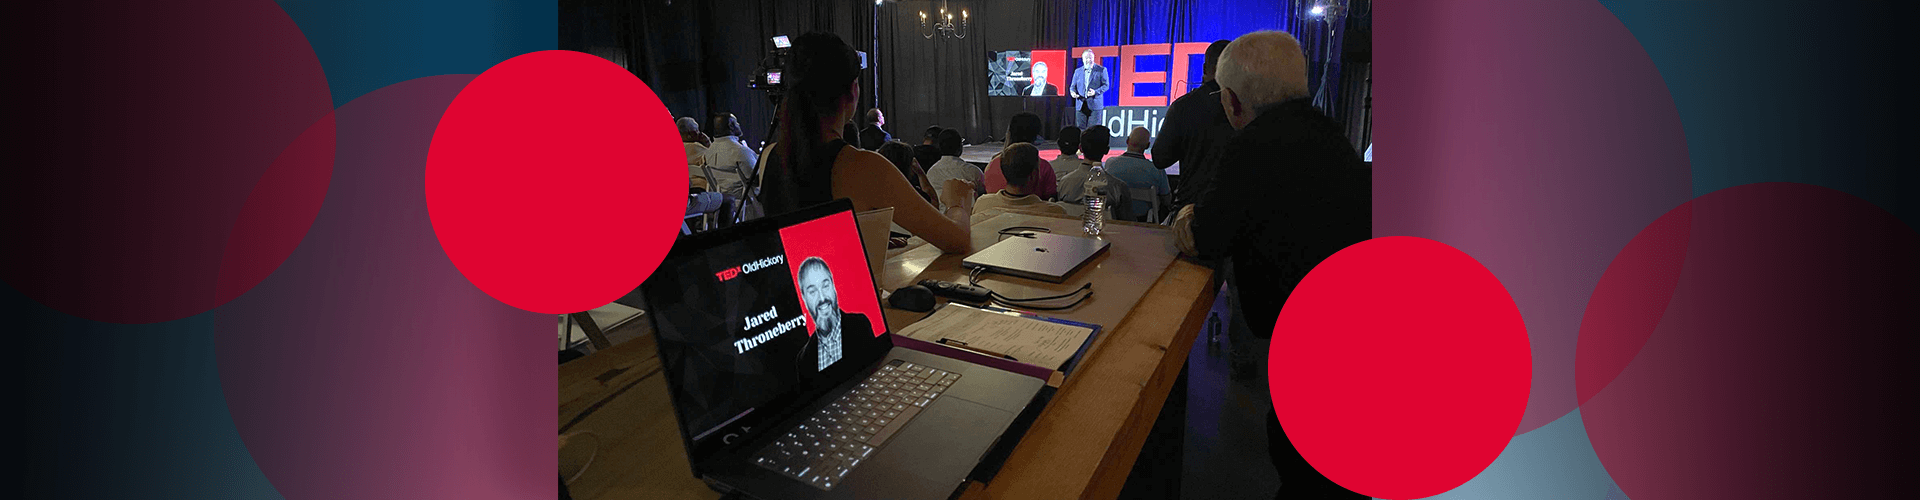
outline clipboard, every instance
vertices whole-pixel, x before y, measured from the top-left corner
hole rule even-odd
[[[949,303],[941,307],[965,307],[983,311],[1058,324],[1090,329],[1091,331],[1069,358],[1057,369],[1002,358],[897,334],[891,336],[895,346],[902,347],[1029,376],[1045,381],[1049,387],[1058,388],[1084,358],[1087,352],[1104,329],[1099,325],[1077,322],[1034,314],[1029,312],[992,306],[978,307],[954,303]]]

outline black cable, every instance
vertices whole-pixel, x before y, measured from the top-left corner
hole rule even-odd
[[[1086,290],[1092,289],[1092,283],[1087,283],[1081,287],[1070,292],[1058,295],[1038,297],[1014,298],[1002,296],[1005,300],[1018,302],[1056,300],[1067,298]]]
[[[1077,306],[1093,295],[1092,291],[1089,287],[1086,294],[1068,304],[1060,306],[1042,306],[1019,302],[1006,302],[1003,297],[996,292],[989,294],[997,302],[1006,306],[1033,310],[1052,311],[1071,309]]]

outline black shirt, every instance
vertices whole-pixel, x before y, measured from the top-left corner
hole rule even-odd
[[[1231,258],[1235,273],[1226,278],[1234,284],[1250,328],[1262,338],[1270,334],[1284,301],[1309,270],[1336,251],[1370,238],[1370,173],[1336,124],[1311,106],[1304,97],[1268,107],[1222,146],[1215,179],[1197,204],[1191,228],[1197,250],[1203,259]]]
[[[849,337],[860,335],[859,339],[871,339],[874,335],[872,323],[865,315],[842,311],[839,332],[840,357],[831,366],[837,367],[839,363],[855,355],[871,353],[861,352],[863,347],[870,347],[871,342],[849,342]],[[808,341],[796,363],[796,367],[802,378],[815,378],[822,369],[818,366],[820,343],[818,338],[813,338]]]
[[[1154,142],[1151,155],[1157,168],[1166,169],[1176,162],[1181,162],[1180,174],[1182,182],[1172,196],[1172,205],[1177,206],[1195,203],[1195,199],[1214,178],[1215,165],[1222,145],[1235,133],[1220,103],[1219,86],[1216,82],[1209,80],[1180,98],[1168,107],[1164,121]]]
[[[869,126],[859,132],[859,148],[875,152],[881,146],[892,140],[892,136],[887,132],[880,128],[875,126]]]

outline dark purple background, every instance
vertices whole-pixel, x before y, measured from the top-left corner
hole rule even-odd
[[[553,2],[235,2],[36,7],[0,21],[19,58],[8,67],[8,180],[0,185],[0,323],[15,342],[6,351],[15,467],[0,478],[26,498],[538,498],[553,490],[551,318],[494,302],[462,278],[433,241],[420,193],[426,143],[439,112],[469,77],[513,56],[555,46]],[[1911,84],[1898,78],[1914,57],[1898,39],[1914,8],[1906,3],[1480,1],[1382,4],[1377,21],[1380,160],[1375,166],[1375,234],[1431,237],[1474,255],[1513,293],[1534,341],[1535,387],[1520,433],[1487,471],[1445,496],[1463,498],[1671,498],[1888,493],[1913,469],[1913,342],[1920,185],[1901,146],[1914,136]]]

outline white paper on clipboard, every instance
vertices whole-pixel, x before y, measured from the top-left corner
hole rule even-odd
[[[895,334],[937,344],[944,338],[965,342],[967,346],[1012,356],[1017,362],[1058,370],[1077,352],[1094,330],[1087,327],[1052,322],[1011,313],[992,311],[950,303],[930,316],[914,323]]]

